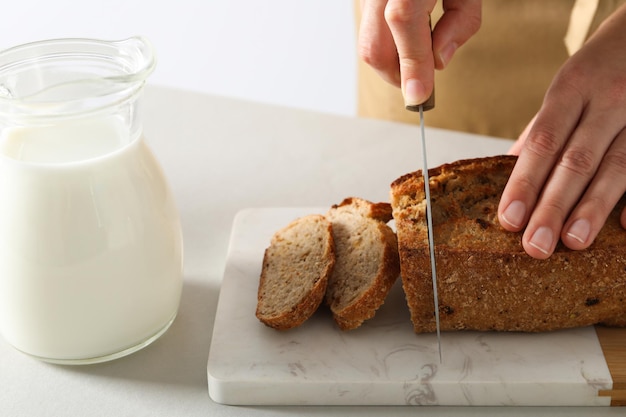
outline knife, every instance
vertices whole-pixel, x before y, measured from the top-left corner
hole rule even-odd
[[[427,101],[418,105],[409,105],[405,108],[410,111],[419,112],[420,118],[421,140],[423,160],[422,175],[423,173],[426,204],[426,211],[431,270],[436,327],[437,340],[440,363],[442,363],[441,328],[440,323],[436,266],[434,246],[434,240],[432,216],[432,207],[430,193],[430,188],[427,157],[427,153],[424,122],[424,112],[433,108],[435,103],[433,92]]]

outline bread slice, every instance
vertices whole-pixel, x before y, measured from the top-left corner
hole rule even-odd
[[[515,156],[497,156],[460,161],[429,170],[433,213],[435,249],[437,266],[440,320],[442,330],[466,329],[534,332],[590,325],[598,323],[626,324],[626,234],[619,221],[620,214],[626,203],[626,196],[618,203],[592,246],[585,251],[572,251],[560,243],[548,260],[537,260],[526,254],[521,245],[521,233],[506,232],[498,223],[497,212],[500,197],[516,161]],[[403,285],[415,332],[430,332],[435,330],[434,307],[425,215],[424,186],[422,174],[420,170],[399,178],[391,184],[391,202],[396,223]]]
[[[323,301],[329,277],[335,263],[334,243],[330,223],[324,216],[312,214],[295,220],[284,228],[277,231],[272,238],[270,245],[265,251],[258,291],[256,315],[259,320],[268,326],[281,330],[289,329],[300,325],[312,315]]]
[[[388,293],[399,274],[399,262],[396,235],[386,223],[392,219],[391,206],[387,203],[374,203],[358,198],[347,198],[341,203],[332,207],[327,214],[327,218],[331,221],[334,241],[336,246],[336,264],[328,282],[326,298],[338,326],[343,330],[350,330],[358,327],[366,320],[374,316],[377,310],[383,303]]]

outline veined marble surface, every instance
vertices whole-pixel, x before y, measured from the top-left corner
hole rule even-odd
[[[597,396],[598,391],[612,389],[612,380],[593,327],[538,334],[474,332],[447,332],[442,334],[443,363],[439,362],[437,342],[434,334],[418,335],[413,332],[409,314],[399,280],[375,317],[356,330],[345,332],[339,330],[325,306],[299,328],[281,332],[267,327],[255,318],[256,299],[263,254],[274,232],[301,215],[326,212],[324,208],[268,208],[243,210],[235,217],[215,322],[208,363],[209,394],[214,401],[227,404],[250,405],[563,405],[610,405],[610,398]]]

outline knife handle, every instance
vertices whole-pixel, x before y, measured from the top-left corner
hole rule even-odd
[[[427,111],[433,109],[435,106],[435,96],[434,87],[433,90],[430,96],[424,103],[416,105],[409,105],[405,106],[406,110],[412,111],[415,112],[419,112],[421,106],[423,107],[423,111]]]

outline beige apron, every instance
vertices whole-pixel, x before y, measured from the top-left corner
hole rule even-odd
[[[606,17],[612,13],[625,0],[483,0],[482,21],[481,30],[459,49],[447,68],[435,74],[436,107],[427,113],[426,122],[431,126],[507,138],[516,138],[538,110],[552,78],[569,55],[568,48],[575,51]],[[405,110],[400,90],[386,83],[369,67],[359,59],[358,114],[363,117],[378,118],[412,123],[417,121],[415,114]],[[440,4],[433,13],[433,24],[441,15]],[[356,11],[360,7],[356,1]]]

